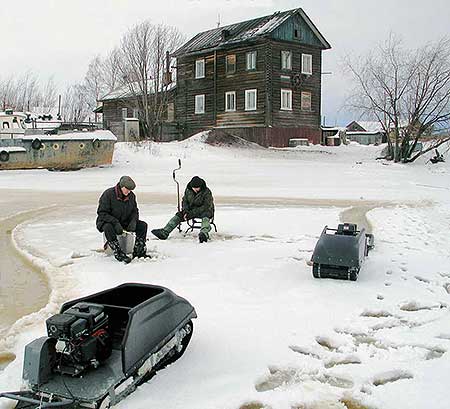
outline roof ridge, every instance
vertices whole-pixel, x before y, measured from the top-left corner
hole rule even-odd
[[[293,9],[282,11],[279,10],[269,15],[265,15],[260,17],[257,17],[250,19],[242,21],[238,21],[233,23],[227,24],[226,26],[222,26],[206,30],[198,33],[197,35],[198,35],[214,31],[219,31],[227,28],[233,26],[247,23],[252,21],[265,19],[269,19],[277,15],[282,14],[286,14],[295,11],[297,11],[301,8],[296,8],[294,9]]]

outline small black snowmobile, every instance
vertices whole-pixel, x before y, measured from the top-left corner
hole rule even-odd
[[[12,399],[18,402],[16,408],[86,408],[105,409],[115,405],[131,393],[141,384],[147,381],[159,370],[181,357],[190,341],[193,329],[192,319],[197,317],[195,310],[189,302],[163,287],[152,285],[128,283],[86,297],[67,302],[61,308],[60,313],[48,318],[46,322],[48,336],[36,339],[25,347],[23,379],[27,389],[16,392],[1,393],[0,397]]]
[[[316,278],[327,278],[342,279],[356,281],[362,264],[369,252],[374,246],[374,235],[366,233],[364,228],[359,231],[356,224],[345,223],[339,224],[337,229],[332,229],[325,226],[315,247],[311,260],[313,268],[313,276]]]

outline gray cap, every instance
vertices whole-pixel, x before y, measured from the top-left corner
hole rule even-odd
[[[136,186],[135,182],[133,180],[130,176],[123,176],[120,178],[119,185],[120,187],[124,187],[128,189],[129,190],[134,190]]]

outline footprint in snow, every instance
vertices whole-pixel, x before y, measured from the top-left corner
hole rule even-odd
[[[372,384],[375,386],[381,386],[386,384],[395,382],[406,379],[411,379],[413,378],[413,374],[411,372],[403,370],[392,370],[390,371],[384,372],[374,376],[372,380]]]
[[[359,315],[362,317],[384,318],[391,317],[393,316],[393,314],[386,310],[372,310],[366,309]]]
[[[416,276],[414,277],[417,281],[429,284],[430,282],[430,280],[426,278],[420,276]]]

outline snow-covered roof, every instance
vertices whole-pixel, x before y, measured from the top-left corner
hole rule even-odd
[[[353,135],[376,135],[381,133],[384,131],[347,131],[346,134],[350,136]]]
[[[135,83],[136,84],[126,85],[122,86],[108,93],[102,97],[98,100],[99,102],[111,100],[124,99],[130,98],[142,95],[139,84]],[[176,82],[171,82],[164,90],[169,91],[173,90],[176,86]],[[154,93],[153,82],[150,82],[149,89],[150,93]],[[160,90],[163,90],[163,85],[161,83]]]
[[[384,132],[382,125],[377,121],[357,121],[357,122],[365,131],[370,132]]]
[[[328,49],[332,47],[326,40],[306,14],[301,8],[280,12],[275,12],[274,14],[245,21],[213,29],[199,33],[177,50],[173,55],[176,56],[197,52],[203,50],[234,44],[270,34],[290,18],[296,14],[300,15],[319,41],[323,49]],[[226,30],[228,37],[223,39],[223,34]]]

